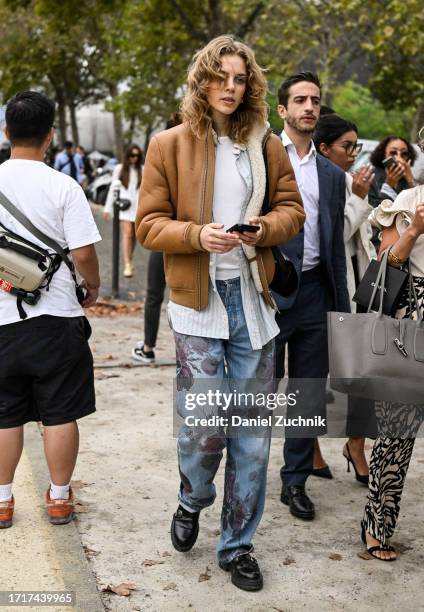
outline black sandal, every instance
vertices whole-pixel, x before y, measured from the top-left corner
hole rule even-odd
[[[391,562],[397,560],[397,556],[393,558],[385,558],[378,556],[373,553],[380,552],[392,552],[396,553],[395,547],[391,546],[374,546],[368,547],[366,539],[366,532],[365,527],[363,523],[361,523],[361,538],[366,547],[366,550],[370,556],[371,556],[375,559],[386,562]]]

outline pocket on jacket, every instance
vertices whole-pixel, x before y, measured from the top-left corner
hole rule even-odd
[[[170,289],[181,289],[194,291],[196,285],[197,269],[199,265],[198,256],[197,254],[164,254],[164,267],[166,282]]]

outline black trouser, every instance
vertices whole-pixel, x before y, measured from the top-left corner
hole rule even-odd
[[[304,411],[305,415],[310,413],[326,417],[325,398],[325,390],[328,373],[327,324],[327,313],[331,306],[331,298],[322,268],[318,267],[302,273],[296,301],[290,309],[277,314],[276,320],[280,328],[280,333],[276,339],[276,378],[282,378],[284,374],[284,361],[286,344],[288,348],[288,379],[309,379],[303,387],[302,394],[305,398]],[[297,432],[286,431],[284,447],[284,465],[281,469],[281,477],[286,485],[303,485],[313,469],[314,437],[303,437],[299,428],[300,437],[293,437]],[[288,408],[287,417],[291,416]]]
[[[163,301],[166,284],[165,280],[163,258],[162,252],[151,252],[149,257],[147,279],[147,293],[145,302],[144,321],[144,343],[148,346],[154,348],[156,344],[157,335],[159,326],[161,305]]]

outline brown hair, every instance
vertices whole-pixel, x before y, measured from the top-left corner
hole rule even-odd
[[[187,91],[182,103],[183,120],[187,123],[194,134],[199,136],[211,121],[209,104],[207,100],[208,85],[213,81],[222,81],[224,77],[221,68],[221,60],[224,55],[236,55],[244,59],[246,64],[247,74],[246,90],[243,97],[243,101],[231,116],[230,131],[229,136],[236,142],[245,144],[253,127],[257,123],[265,123],[267,119],[268,109],[266,101],[267,85],[263,71],[257,63],[253,52],[248,46],[235,40],[229,36],[221,36],[212,40],[194,56],[188,72]]]
[[[141,181],[141,167],[143,162],[144,154],[142,149],[137,145],[133,143],[126,151],[124,160],[120,175],[120,179],[124,187],[127,189],[129,184],[130,164],[131,153],[135,149],[138,151],[139,155],[138,161],[135,165],[138,174],[137,185],[137,189],[140,185]]]

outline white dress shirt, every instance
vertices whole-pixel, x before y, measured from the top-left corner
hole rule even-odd
[[[302,197],[306,218],[304,226],[304,254],[303,258],[302,271],[309,270],[319,265],[320,261],[320,242],[319,219],[319,189],[316,158],[317,153],[313,142],[311,141],[310,149],[307,155],[301,159],[298,154],[294,145],[289,137],[283,129],[281,136],[282,142],[286,149],[295,174],[296,179],[299,190]]]

